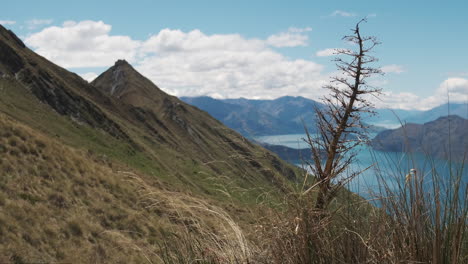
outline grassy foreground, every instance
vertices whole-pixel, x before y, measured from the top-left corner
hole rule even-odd
[[[426,171],[419,173],[425,177],[414,176],[407,178],[398,166],[390,169],[380,168],[377,164],[374,169],[379,183],[378,192],[373,192],[371,201],[366,201],[349,192],[342,191],[327,210],[318,210],[314,207],[316,195],[313,191],[306,194],[302,185],[285,197],[283,203],[275,209],[269,207],[264,218],[258,221],[255,232],[257,238],[254,244],[239,243],[234,246],[238,251],[232,249],[233,245],[229,245],[229,250],[216,251],[224,248],[223,244],[206,243],[204,236],[195,236],[188,230],[178,244],[165,247],[164,263],[468,263],[468,202],[467,179],[463,178],[464,164],[455,163],[448,166],[449,172],[442,172],[434,165]]]

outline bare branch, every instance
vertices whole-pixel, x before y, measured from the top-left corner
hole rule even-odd
[[[357,49],[335,49],[337,57],[333,60],[341,74],[337,76],[331,77],[330,84],[323,86],[330,91],[330,95],[323,98],[325,107],[321,109],[316,109],[317,127],[318,136],[313,137],[307,132],[307,142],[311,149],[313,162],[309,164],[311,170],[319,181],[315,184],[319,189],[316,205],[316,209],[324,209],[335,194],[335,189],[342,185],[340,180],[333,188],[332,181],[348,170],[356,155],[353,150],[357,146],[365,143],[369,140],[366,132],[367,126],[361,122],[361,114],[366,113],[373,113],[372,109],[373,105],[367,98],[380,96],[381,89],[368,85],[366,79],[383,73],[380,69],[371,65],[379,60],[370,54],[380,42],[373,36],[361,36],[360,24],[368,21],[364,18],[358,22],[352,30],[352,34],[344,36],[343,40],[356,44]],[[360,172],[350,174],[357,176]]]

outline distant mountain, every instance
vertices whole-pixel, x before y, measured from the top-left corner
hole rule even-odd
[[[456,115],[463,118],[468,119],[468,104],[464,103],[451,103],[449,104],[444,104],[426,111],[419,112],[406,117],[403,119],[407,122],[422,124],[437,119],[437,118],[449,115]]]
[[[321,103],[302,97],[296,97],[286,96],[273,100],[255,100],[242,98],[238,99],[226,99],[220,100],[207,97],[181,97],[182,100],[207,112],[222,122],[227,126],[235,130],[248,137],[252,137],[262,135],[270,135],[304,133],[304,123],[313,133],[315,121],[314,107],[323,107]]]
[[[468,153],[468,120],[455,115],[445,117],[441,117],[434,121],[428,122],[422,125],[420,124],[409,123],[397,129],[387,130],[380,133],[373,139],[372,144],[373,148],[377,150],[400,152],[421,152],[441,158],[446,159],[450,157],[456,160],[462,160]]]
[[[426,111],[416,110],[388,109],[376,109],[377,115],[366,118],[366,120],[368,123],[389,128],[396,128],[402,125],[400,123],[410,123],[423,124],[427,122],[432,121],[444,116],[451,115],[457,115],[464,118],[468,118],[468,104],[462,103],[452,103],[441,105]]]
[[[241,98],[239,99],[214,99],[210,97],[181,97],[180,99],[205,111],[222,122],[227,126],[239,132],[247,137],[252,137],[266,135],[297,134],[301,134],[305,132],[304,123],[312,134],[315,130],[315,107],[322,108],[323,104],[307,98],[301,97],[284,96],[273,100],[257,100]],[[375,133],[380,131],[384,128],[372,126]]]
[[[241,98],[237,99],[216,99],[205,96],[200,97],[181,97],[180,99],[207,112],[227,126],[237,131],[243,135],[251,138],[256,136],[290,134],[300,134],[304,133],[304,123],[311,133],[315,132],[315,107],[322,108],[323,104],[307,98],[301,97],[284,96],[273,100],[258,100]],[[410,123],[422,124],[436,119],[448,115],[448,105],[445,104],[426,111],[414,110],[390,109],[376,109],[376,115],[363,116],[364,122],[370,125],[372,132],[377,133],[387,129],[393,129],[401,126],[402,123]],[[461,117],[468,118],[468,104],[450,103],[450,113]]]
[[[392,128],[396,128],[400,126],[401,122],[405,122],[406,119],[411,116],[416,115],[423,111],[415,110],[390,109],[385,108],[383,109],[377,109],[375,110],[377,114],[372,116],[366,117],[365,119],[368,123],[379,126],[384,127],[388,129]]]

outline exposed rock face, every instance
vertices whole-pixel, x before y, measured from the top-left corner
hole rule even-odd
[[[401,151],[406,152],[421,152],[435,156],[439,158],[450,158],[458,160],[466,159],[465,155],[468,155],[468,120],[455,115],[442,117],[434,121],[423,124],[425,125],[413,124],[407,124],[397,129],[383,131],[376,136],[372,142],[373,148],[377,150],[390,151],[397,152]]]
[[[67,115],[77,122],[87,124],[95,128],[99,128],[118,138],[129,138],[118,124],[108,117],[93,101],[88,95],[93,96],[92,91],[92,87],[75,74],[65,71],[57,66],[47,61],[27,48],[21,40],[10,31],[0,26],[0,75],[5,75],[13,76],[41,101],[49,105],[57,112],[62,115]]]
[[[1,37],[9,40],[15,45],[21,48],[25,48],[26,47],[24,43],[10,30],[8,30],[1,25],[0,26],[0,35]]]
[[[26,48],[23,42],[13,34],[10,30],[6,30],[3,26],[0,25],[0,63],[0,75],[6,74],[13,75],[23,68],[25,63],[19,54],[10,46],[15,46],[16,48],[21,49]]]
[[[17,72],[24,67],[24,63],[22,59],[11,47],[7,45],[4,41],[0,40],[0,61],[4,62],[4,67],[3,72],[6,73],[13,73],[13,74]]]

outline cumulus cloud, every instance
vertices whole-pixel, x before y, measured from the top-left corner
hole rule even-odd
[[[388,65],[381,67],[381,71],[385,73],[394,73],[399,74],[405,72],[403,66],[394,64],[390,65]]]
[[[412,109],[427,110],[448,102],[448,96],[451,102],[464,103],[468,102],[468,79],[460,78],[448,78],[441,83],[433,95],[425,97],[421,97],[413,93],[407,92],[396,93],[390,92],[385,92],[379,99],[375,99],[374,102],[379,108],[387,108]]]
[[[350,17],[355,17],[357,14],[356,13],[348,12],[340,10],[336,10],[330,15],[333,16]]]
[[[168,93],[179,96],[192,96],[207,95],[220,98],[235,97],[262,98],[274,98],[286,95],[299,95],[317,98],[321,95],[322,87],[329,79],[322,72],[323,66],[308,60],[291,59],[272,49],[272,39],[268,40],[244,37],[238,34],[215,34],[209,35],[197,30],[186,32],[174,29],[164,29],[145,40],[137,41],[127,36],[111,35],[111,26],[101,21],[68,21],[59,26],[51,26],[26,38],[25,42],[37,52],[60,65],[69,68],[109,67],[118,59],[125,59],[131,63],[143,74]],[[305,45],[306,38],[286,38],[273,44],[277,46],[288,46]],[[287,34],[302,36],[312,28],[289,28]],[[96,76],[91,73],[81,75],[89,81]]]
[[[67,21],[60,27],[54,26],[46,28],[39,32],[33,34],[26,38],[25,42],[37,52],[48,59],[62,66],[70,68],[81,67],[99,67],[112,65],[115,60],[120,59],[125,59],[131,62],[135,59],[140,42],[133,40],[127,36],[113,36],[109,35],[112,27],[101,21],[80,21],[82,22]]]
[[[449,78],[443,82],[442,83],[439,87],[436,93],[439,95],[445,95],[446,98],[448,92],[450,96],[450,100],[456,102],[467,102],[468,100],[468,79],[460,78]]]
[[[409,92],[403,92],[397,93],[389,91],[385,91],[377,98],[369,98],[376,106],[378,108],[405,109],[403,110],[420,109],[421,107],[419,104],[421,98],[413,93]]]
[[[98,77],[98,76],[99,75],[94,72],[87,72],[89,73],[84,73],[79,75],[84,79],[89,82],[92,82],[94,79]]]
[[[16,24],[16,21],[10,20],[0,20],[0,24],[3,25],[12,25]]]
[[[321,57],[333,56],[337,54],[337,49],[332,48],[328,48],[328,49],[321,50],[316,52],[316,56]]]
[[[288,47],[307,46],[308,36],[303,33],[313,30],[309,27],[304,28],[300,28],[290,27],[287,32],[283,32],[269,36],[266,41],[267,44],[276,47]]]
[[[323,66],[307,60],[292,60],[269,48],[265,41],[257,39],[247,39],[237,34],[217,35],[207,35],[198,30],[183,32],[179,30],[164,29],[150,38],[142,44],[142,52],[147,53],[144,59],[137,65],[137,69],[171,94],[192,96],[207,95],[220,98],[233,97],[264,98],[271,98],[291,94],[313,97],[320,94],[321,87],[327,79],[322,73]]]

